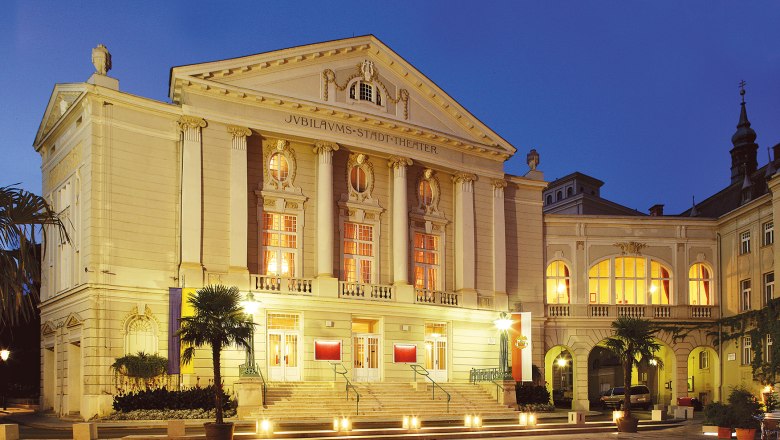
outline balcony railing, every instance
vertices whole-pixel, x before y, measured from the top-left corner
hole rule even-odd
[[[479,309],[488,310],[493,310],[494,308],[494,298],[491,296],[481,296],[481,295],[477,297],[478,307]]]
[[[547,317],[574,317],[581,316],[584,312],[586,317],[607,318],[627,317],[661,319],[675,319],[679,320],[692,319],[719,319],[719,309],[715,306],[681,305],[598,305],[592,304],[584,308],[573,305],[546,305]]]
[[[395,301],[394,289],[392,285],[355,283],[355,282],[339,281],[339,297],[343,298],[372,300],[377,301]]]
[[[251,289],[257,291],[279,293],[301,295],[312,295],[312,279],[308,278],[293,278],[268,275],[250,275],[250,285]]]
[[[459,307],[460,300],[459,295],[455,293],[425,289],[415,289],[415,302],[419,303]]]

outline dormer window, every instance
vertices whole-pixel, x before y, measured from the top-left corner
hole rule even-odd
[[[381,106],[382,104],[380,89],[370,82],[362,81],[357,81],[352,84],[349,90],[349,95],[350,99],[370,102]]]

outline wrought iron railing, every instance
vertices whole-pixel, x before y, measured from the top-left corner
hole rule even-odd
[[[239,364],[239,377],[259,377],[261,381],[262,401],[262,405],[264,408],[267,407],[266,399],[267,393],[267,384],[265,380],[261,370],[256,365],[248,364]]]
[[[449,409],[450,405],[451,397],[450,393],[448,392],[431,377],[429,372],[422,365],[416,364],[411,364],[410,366],[413,371],[413,379],[415,383],[417,380],[417,374],[426,378],[431,382],[432,386],[432,400],[435,400],[435,391],[438,387],[447,397],[447,413],[449,413]]]
[[[334,372],[334,383],[337,379],[337,375],[341,374],[345,381],[346,400],[349,400],[349,393],[351,389],[356,397],[356,415],[359,415],[359,409],[360,395],[356,388],[347,377],[348,371],[342,363],[338,363],[330,362]],[[339,367],[343,370],[344,371],[339,371]]]
[[[489,382],[499,380],[503,380],[505,374],[498,368],[492,368],[478,369],[472,368],[470,371],[470,377],[469,381],[475,384],[478,382]]]

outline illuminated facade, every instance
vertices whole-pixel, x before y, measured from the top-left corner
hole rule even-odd
[[[200,286],[219,283],[237,286],[260,301],[254,350],[257,364],[269,382],[333,380],[330,362],[318,360],[319,348],[346,364],[354,381],[409,381],[410,366],[394,358],[411,356],[441,382],[467,382],[471,368],[497,367],[499,352],[494,321],[502,311],[532,312],[532,363],[540,367],[557,400],[571,400],[574,408],[586,408],[604,387],[621,383],[600,346],[616,316],[635,316],[672,321],[711,320],[733,311],[733,298],[720,299],[744,277],[718,262],[744,259],[726,251],[744,231],[766,236],[773,206],[768,195],[750,201],[738,211],[718,218],[543,214],[545,183],[534,151],[528,155],[529,171],[523,176],[506,175],[503,164],[516,150],[438,87],[372,35],[171,69],[170,104],[121,92],[117,80],[107,76],[111,57],[101,45],[92,52],[96,71],[86,83],[56,85],[34,143],[42,158],[43,193],[69,225],[70,243],[48,242],[42,290],[42,407],[88,417],[109,412],[116,388],[110,366],[116,357],[144,350],[169,357],[170,369],[185,384],[205,383],[211,376],[210,358],[204,349],[189,367],[178,364],[177,317],[188,312],[185,298]],[[719,398],[721,354],[698,332],[682,342],[663,341],[664,368],[643,367],[635,380],[647,383],[661,401],[686,395]],[[245,352],[226,350],[223,375],[229,385],[237,380]],[[754,291],[766,268],[751,263]],[[747,253],[770,267],[763,249]]]

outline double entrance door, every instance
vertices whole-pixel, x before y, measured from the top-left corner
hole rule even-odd
[[[299,324],[299,316],[292,314],[268,314],[268,337],[267,352],[269,381],[301,381],[301,343],[301,335]]]
[[[380,380],[380,371],[379,367],[380,361],[380,335],[376,334],[353,334],[353,343],[354,353],[353,372],[355,381],[360,382],[372,382]]]
[[[425,367],[436,382],[447,382],[448,378],[447,369],[448,362],[447,349],[447,328],[445,323],[426,323],[424,344],[425,346]]]

